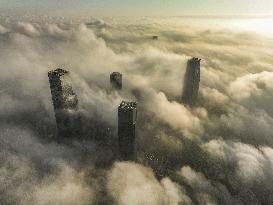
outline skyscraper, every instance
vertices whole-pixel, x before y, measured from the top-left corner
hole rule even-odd
[[[135,102],[127,102],[123,101],[120,105],[118,109],[118,127],[119,147],[120,155],[123,160],[134,160],[135,158],[135,135],[137,116],[137,103]]]
[[[78,101],[77,97],[72,88],[72,83],[68,71],[58,68],[58,69],[48,72],[48,74],[53,103],[58,131],[58,134],[63,137],[70,137],[75,136],[73,137],[79,136],[81,131],[81,127],[80,116],[78,112]]]
[[[182,102],[186,104],[191,106],[195,104],[196,104],[198,95],[200,78],[200,63],[201,59],[195,58],[193,58],[189,60],[188,59],[187,66],[184,78],[184,84],[182,98]]]
[[[120,89],[118,90],[122,89],[122,74],[118,72],[113,72],[110,76],[110,81],[112,88],[116,89]]]

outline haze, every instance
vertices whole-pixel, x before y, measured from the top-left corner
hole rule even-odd
[[[272,0],[234,1],[228,0],[156,1],[92,1],[74,0],[46,1],[0,0],[0,205],[7,205],[190,205],[243,205],[247,204],[264,205],[273,204],[273,73],[272,4]],[[82,134],[67,138],[66,144],[58,133],[47,72],[60,67],[70,72],[73,90],[77,95],[77,112],[82,118]],[[123,100],[136,101],[138,111],[136,125],[135,160],[125,161],[117,157],[120,150],[118,146],[118,107]],[[190,107],[181,100],[188,60],[193,57],[202,58],[197,101]],[[112,72],[122,72],[122,90],[111,89],[109,77]]]
[[[45,1],[39,0],[27,0],[23,1],[13,0],[0,0],[0,8],[3,12],[8,10],[14,13],[19,12],[41,13],[53,14],[58,15],[62,14],[79,15],[79,12],[87,14],[105,16],[121,16],[130,15],[138,16],[142,15],[151,16],[157,15],[158,16],[173,16],[196,15],[272,15],[273,11],[273,0],[239,0],[241,1],[233,0],[188,0],[151,0],[147,1],[143,0],[136,1],[130,0],[74,0],[61,0],[57,1],[49,0]]]

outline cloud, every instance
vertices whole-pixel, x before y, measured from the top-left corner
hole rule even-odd
[[[224,106],[229,102],[229,98],[225,95],[216,89],[214,88],[205,87],[200,90],[200,94],[204,99],[204,104],[205,104],[209,107],[219,107]]]
[[[75,170],[74,170],[69,167],[64,166],[60,174],[56,176],[51,176],[44,179],[40,186],[38,186],[34,192],[34,204],[44,205],[49,204],[64,204],[71,205],[69,204],[82,205],[89,204],[94,198],[94,192],[92,189],[85,181],[83,173],[79,173]]]
[[[168,178],[161,179],[161,182],[157,181],[151,169],[141,166],[142,165],[126,162],[119,162],[114,164],[114,167],[109,171],[108,176],[108,182],[107,186],[110,192],[119,205],[131,203],[134,204],[141,204],[145,203],[152,204],[167,204],[171,205],[180,204],[190,204],[192,203],[190,199],[182,189]]]
[[[108,188],[118,203],[119,204],[126,204],[129,202],[133,204],[141,204],[145,203],[154,204],[164,204],[164,191],[154,176],[152,171],[137,164],[132,164],[123,162],[125,163],[117,163],[107,177],[109,178]]]
[[[272,89],[272,79],[273,73],[271,72],[261,72],[263,73],[252,74],[246,75],[237,79],[236,81],[231,83],[230,87],[228,88],[229,92],[236,100],[240,100],[251,97],[251,95],[259,95],[263,96],[261,92],[265,91],[269,89]]]
[[[54,19],[47,21],[36,19],[35,23],[22,19],[18,22],[13,20],[1,22],[0,31],[0,59],[1,63],[0,90],[0,204],[76,204],[81,205],[103,202],[107,204],[162,204],[166,205],[189,204],[272,204],[272,175],[273,165],[272,152],[273,142],[272,125],[273,121],[272,98],[272,51],[271,40],[261,35],[204,26],[197,28],[186,21],[182,24],[171,19],[148,18],[139,22],[127,19],[112,21],[95,20],[86,25],[80,20],[69,23]],[[56,143],[56,126],[47,75],[48,71],[61,66],[70,71],[74,91],[78,94],[80,108],[86,133],[86,141],[74,140],[66,144]],[[122,100],[138,101],[137,142],[137,162],[120,162],[114,161],[117,149],[117,107]],[[186,62],[192,55],[202,58],[200,93],[197,107],[193,108],[185,106],[180,102]],[[123,74],[123,91],[111,91],[108,74],[117,70]],[[109,135],[93,135],[104,130],[100,127],[111,128],[112,138],[106,143],[101,142]],[[159,35],[159,40],[153,41],[150,35]]]
[[[166,123],[170,125],[173,129],[177,129],[185,131],[191,131],[200,132],[202,128],[201,125],[199,118],[193,114],[185,107],[179,103],[175,102],[176,101],[170,102],[162,92],[158,93],[150,92],[152,93],[144,97],[146,99],[148,104],[147,106],[156,117]]]
[[[9,30],[3,26],[1,24],[0,27],[0,34],[3,34],[8,32]]]
[[[90,27],[94,26],[95,28],[100,27],[98,28],[108,26],[108,24],[103,20],[101,19],[95,19],[87,23],[84,23],[88,26],[92,26]]]
[[[273,72],[260,72],[262,73],[249,74],[242,77],[237,78],[236,80],[229,85],[228,90],[229,95],[237,101],[238,101],[247,107],[251,108],[252,109],[261,109],[266,110],[269,115],[273,116],[273,112],[272,107],[270,102],[272,102],[272,96],[271,94],[273,90],[273,85],[272,81],[273,77]]]
[[[1,203],[6,204],[48,204],[77,204],[81,205],[88,204],[94,197],[92,188],[85,181],[85,176],[83,172],[74,169],[71,165],[53,158],[49,159],[52,160],[56,160],[54,162],[41,156],[41,160],[45,160],[44,164],[48,163],[46,167],[39,166],[40,161],[35,161],[35,157],[40,157],[33,155],[28,155],[31,153],[18,152],[16,153],[6,145],[1,152],[1,161],[0,159],[1,166],[0,170],[1,174],[0,180],[2,185],[0,190]],[[44,155],[43,151],[39,155]],[[54,166],[53,170],[49,169]],[[25,139],[19,139],[22,141]]]
[[[38,30],[35,27],[35,26],[29,23],[22,22],[18,22],[16,26],[16,29],[18,29],[18,33],[19,32],[28,36],[36,36],[40,34]]]
[[[64,38],[68,38],[68,36],[69,34],[62,29],[56,24],[46,24],[45,28],[46,34],[55,38],[63,39]]]

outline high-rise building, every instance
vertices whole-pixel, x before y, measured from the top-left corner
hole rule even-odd
[[[58,69],[48,72],[48,74],[53,103],[55,114],[56,122],[58,130],[58,134],[63,137],[76,137],[80,135],[81,131],[81,123],[80,116],[78,112],[78,100],[76,95],[73,90],[70,76],[68,71],[58,68]]]
[[[123,160],[134,160],[135,158],[135,140],[136,136],[135,131],[136,131],[137,111],[137,103],[135,102],[127,102],[123,101],[120,105],[118,109],[118,127],[119,147],[120,155]]]
[[[120,89],[118,90],[122,89],[122,74],[118,72],[113,72],[110,76],[110,81],[112,88],[116,89]]]
[[[187,66],[184,78],[184,84],[182,98],[182,102],[186,104],[191,106],[195,104],[196,104],[198,95],[200,79],[200,63],[201,59],[195,58],[193,58],[189,60],[188,59]]]

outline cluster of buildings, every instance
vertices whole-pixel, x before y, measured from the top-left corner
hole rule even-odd
[[[58,68],[58,69],[48,72],[50,86],[56,121],[59,138],[66,138],[75,137],[79,138],[83,137],[82,128],[82,122],[80,114],[78,111],[78,99],[72,87],[72,82],[68,71]],[[136,134],[137,112],[137,102],[130,102],[122,101],[118,108],[118,136],[119,156],[124,160],[135,160],[135,144]],[[201,59],[193,58],[188,61],[184,79],[184,83],[182,97],[182,102],[187,105],[192,106],[196,104],[198,95],[200,76],[200,63]],[[122,74],[118,72],[113,72],[110,76],[110,82],[113,89],[120,90],[122,89]]]

